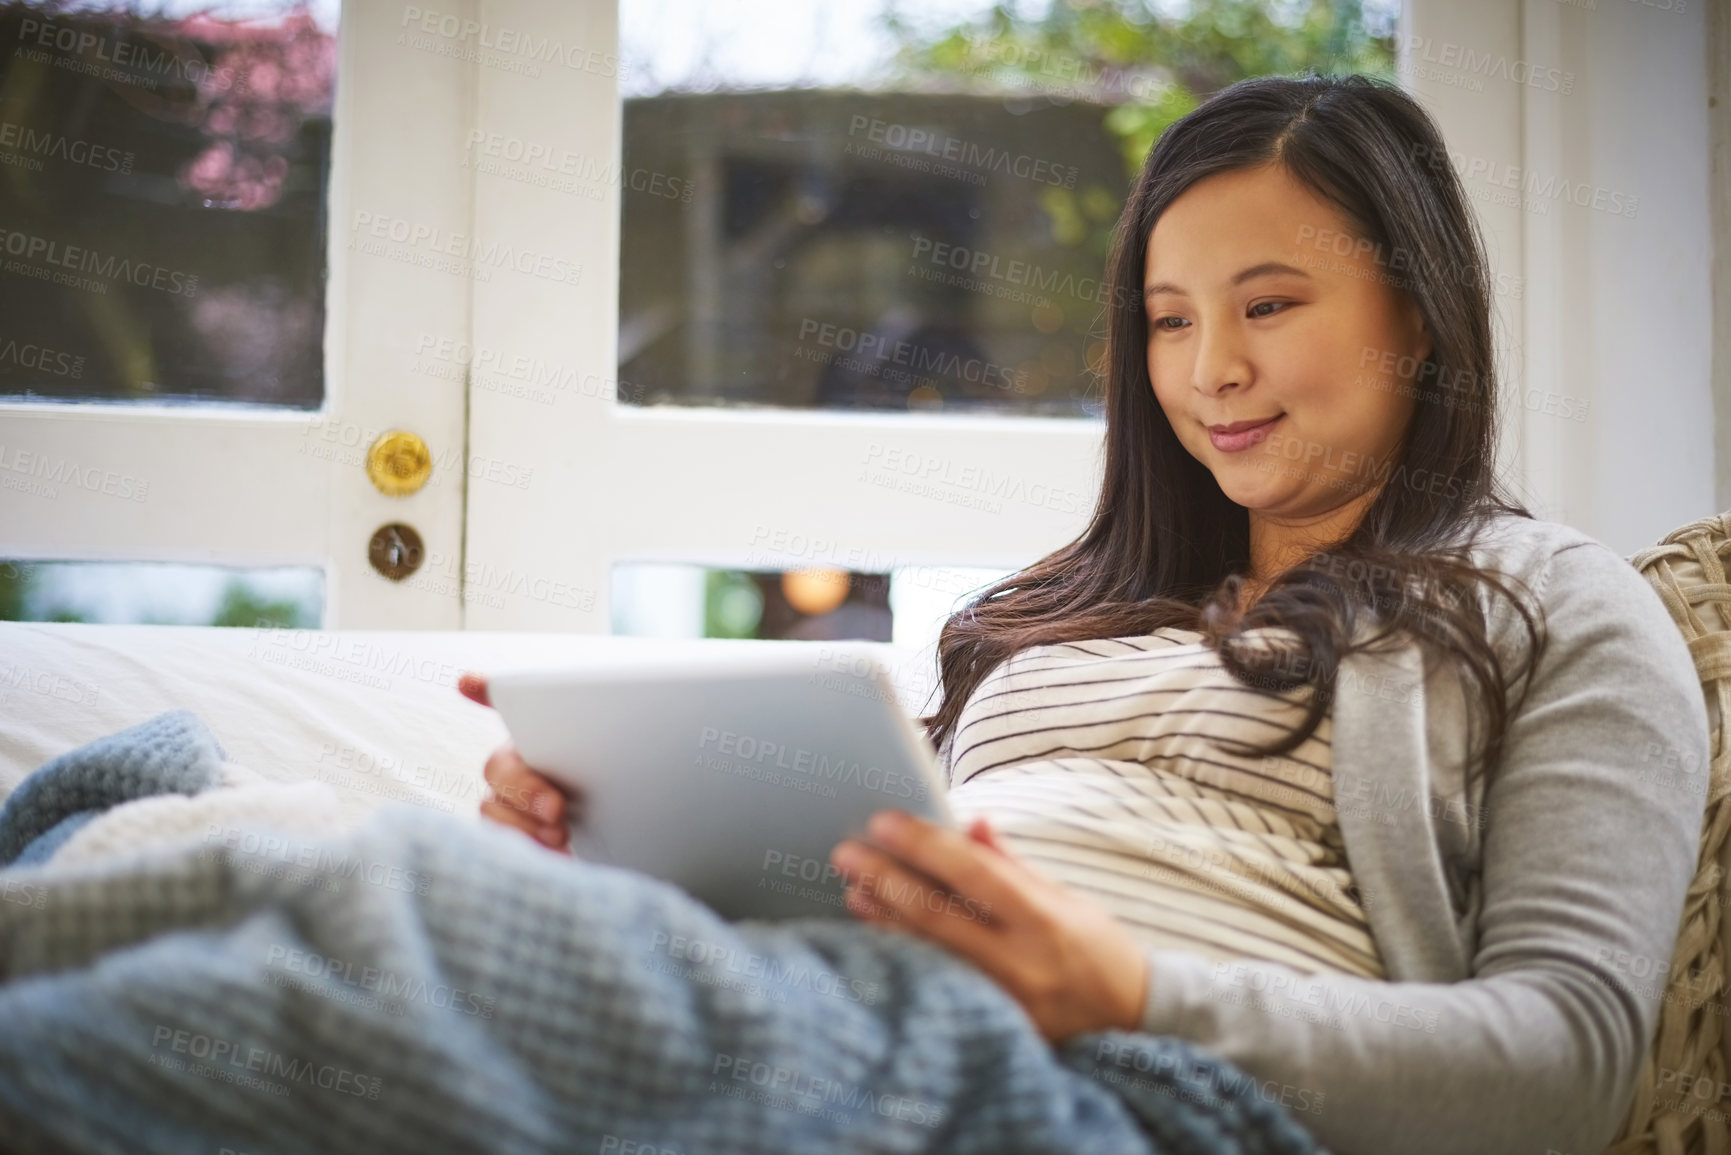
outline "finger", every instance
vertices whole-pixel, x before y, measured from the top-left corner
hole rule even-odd
[[[1018,898],[1022,898],[1035,877],[1006,853],[987,853],[985,847],[964,833],[899,811],[888,810],[875,813],[868,824],[868,834],[882,849],[907,866],[929,876],[941,888],[986,903],[993,909],[1011,909]]]
[[[459,676],[457,687],[464,696],[484,706],[491,706],[486,676],[472,672],[466,672]]]
[[[896,912],[881,904],[857,887],[850,887],[845,893],[845,905],[850,912],[864,922],[906,929],[905,921]]]
[[[483,816],[502,825],[509,826],[520,831],[544,845],[557,849],[564,849],[568,843],[568,830],[564,825],[552,826],[539,823],[532,816],[506,806],[496,799],[489,799],[482,802],[481,811]]]
[[[555,782],[548,775],[528,765],[512,743],[507,741],[490,754],[484,769],[484,776],[489,783],[510,785],[519,795],[543,790],[579,809],[584,801],[583,790],[578,786]]]
[[[1000,839],[997,833],[991,826],[985,816],[981,815],[976,818],[969,828],[968,836],[975,841],[992,849],[1005,857],[1013,857],[1011,851]]]
[[[498,800],[507,806],[525,813],[544,825],[563,824],[567,818],[566,796],[543,777],[530,769],[512,754],[507,756],[501,752],[490,758],[484,773]]]
[[[974,819],[967,829],[967,837],[987,847],[993,846],[992,833],[984,816],[979,816]]]
[[[535,836],[541,826],[534,818],[524,812],[508,806],[498,799],[489,797],[482,800],[480,812],[483,817],[496,823],[514,828]]]
[[[500,806],[496,800],[489,800],[493,809],[488,809],[488,803],[483,804],[482,812],[484,816],[519,830],[544,846],[570,855],[570,827],[565,824],[548,825],[538,823],[532,816]]]
[[[836,866],[856,889],[895,919],[918,929],[921,933],[971,958],[993,951],[995,936],[999,933],[989,908],[969,896],[948,891],[874,848],[855,843],[837,850]]]
[[[542,839],[543,843],[553,849],[566,854],[572,854],[569,845],[571,833],[571,827],[566,823],[561,822],[555,826],[544,829]]]

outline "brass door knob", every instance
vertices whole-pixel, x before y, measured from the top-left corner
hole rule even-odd
[[[378,490],[388,496],[399,497],[413,494],[425,485],[432,471],[432,458],[426,443],[416,435],[405,431],[388,431],[375,440],[367,453],[366,468],[369,478]]]
[[[402,523],[390,523],[379,528],[371,537],[368,550],[369,561],[375,570],[392,581],[401,581],[417,570],[421,564],[425,553],[422,537],[412,527]]]

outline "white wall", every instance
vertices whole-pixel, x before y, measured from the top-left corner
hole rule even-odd
[[[1518,0],[1409,0],[1402,15],[1402,77],[1438,119],[1478,204],[1495,271],[1522,280],[1521,292],[1498,295],[1499,365],[1509,395],[1500,460],[1536,515],[1573,524],[1625,554],[1649,544],[1680,524],[1717,512],[1713,378],[1712,218],[1708,172],[1708,15],[1700,0]]]

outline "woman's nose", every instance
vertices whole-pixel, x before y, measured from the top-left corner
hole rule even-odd
[[[1243,386],[1249,379],[1249,369],[1242,347],[1228,328],[1213,327],[1210,331],[1201,332],[1196,347],[1196,358],[1192,367],[1192,385],[1200,392],[1212,396],[1232,388]]]

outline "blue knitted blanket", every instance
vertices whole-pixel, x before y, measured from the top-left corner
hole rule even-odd
[[[312,843],[265,827],[210,831],[205,840],[110,863],[55,868],[49,845],[32,856],[42,864],[0,870],[0,1133],[17,1151],[270,1153],[585,1152],[620,1155],[762,1155],[769,1152],[1120,1153],[1318,1153],[1308,1134],[1239,1070],[1179,1040],[1107,1031],[1048,1046],[1015,1001],[969,963],[914,937],[838,920],[728,923],[676,888],[634,872],[555,856],[512,831],[402,806],[343,836]],[[0,856],[11,862],[77,815],[164,789],[193,794],[213,784],[221,750],[194,716],[177,711],[54,760],[21,785],[0,814]]]

